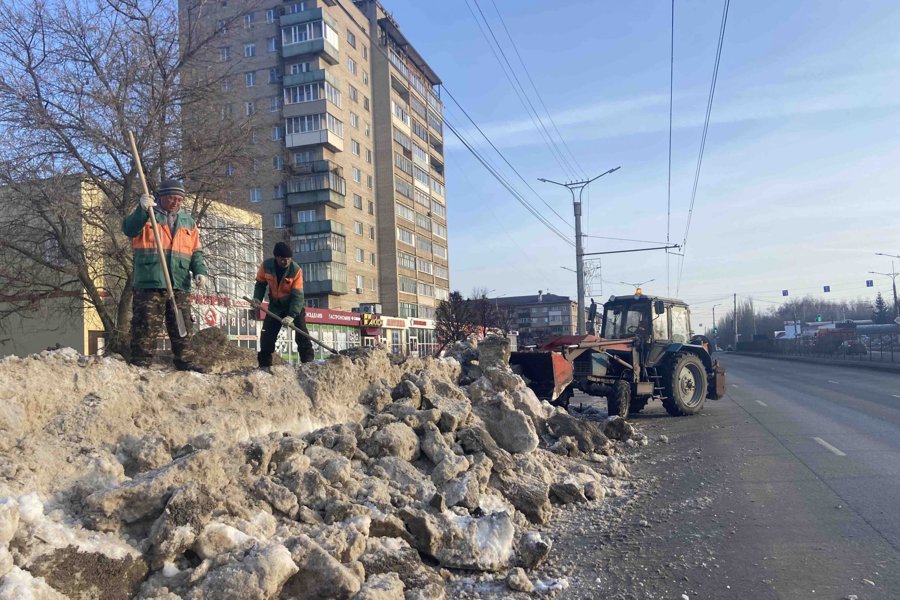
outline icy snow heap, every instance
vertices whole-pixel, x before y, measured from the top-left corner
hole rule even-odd
[[[5,458],[0,467],[0,598],[141,598],[167,600],[299,598],[430,599],[445,597],[443,568],[494,572],[536,567],[550,551],[551,541],[530,528],[551,518],[554,505],[598,500],[619,488],[614,476],[627,476],[601,423],[576,418],[542,403],[509,368],[507,341],[497,336],[474,346],[458,344],[451,359],[398,359],[380,351],[362,351],[298,369],[278,366],[272,375],[256,371],[207,376],[132,368],[118,360],[87,358],[66,349],[0,361],[0,448]]]

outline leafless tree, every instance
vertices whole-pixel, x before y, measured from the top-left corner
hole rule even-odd
[[[469,300],[472,306],[472,311],[475,325],[481,330],[481,335],[486,335],[488,328],[498,328],[503,329],[505,324],[504,319],[501,318],[496,302],[490,300],[487,296],[488,291],[484,288],[474,288]]]
[[[457,290],[449,293],[449,300],[441,301],[436,310],[435,317],[436,334],[441,343],[438,353],[449,344],[465,339],[468,334],[472,332],[474,319],[471,302],[463,297]]]
[[[224,176],[225,165],[246,163],[247,119],[236,119],[221,111],[222,81],[229,76],[228,70],[205,68],[215,60],[219,28],[202,29],[195,14],[203,5],[184,7],[182,29],[173,0],[102,0],[98,2],[66,2],[59,0],[0,0],[0,172],[0,291],[0,327],[5,316],[30,313],[40,303],[54,298],[54,310],[82,310],[85,304],[96,309],[106,335],[107,347],[117,352],[126,348],[132,289],[132,259],[129,241],[121,234],[121,219],[135,207],[140,185],[128,147],[127,130],[135,130],[139,150],[152,188],[161,178],[182,177],[196,197],[193,214],[201,223],[212,198],[232,198],[233,181]]]

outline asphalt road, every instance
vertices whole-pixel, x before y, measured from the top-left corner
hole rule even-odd
[[[651,445],[638,451],[629,467],[636,478],[636,492],[627,505],[613,509],[601,518],[587,509],[573,513],[561,527],[553,567],[569,575],[572,586],[562,597],[583,598],[823,598],[900,598],[900,374],[722,354],[717,356],[728,371],[728,395],[718,402],[708,401],[701,416],[669,418],[657,402],[633,421],[652,439]],[[669,443],[659,442],[659,435],[668,435]]]

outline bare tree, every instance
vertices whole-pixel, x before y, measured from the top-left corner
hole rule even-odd
[[[435,321],[436,335],[441,343],[438,353],[451,343],[465,339],[468,334],[472,332],[474,317],[471,302],[463,297],[457,290],[449,293],[449,300],[441,301],[435,312]]]
[[[472,311],[474,323],[481,331],[481,335],[487,335],[487,328],[498,328],[503,329],[504,321],[501,317],[496,303],[491,301],[487,296],[487,290],[484,288],[474,288],[469,300],[472,306]]]
[[[221,111],[221,88],[228,71],[202,68],[213,59],[220,30],[203,31],[190,16],[203,5],[185,5],[181,30],[175,3],[168,0],[106,0],[96,3],[49,0],[0,0],[0,149],[0,199],[5,205],[0,215],[0,324],[5,316],[28,314],[37,304],[53,298],[55,310],[83,310],[85,304],[97,311],[110,349],[121,352],[126,348],[132,289],[132,252],[120,230],[122,218],[135,207],[140,185],[127,144],[127,130],[134,130],[151,186],[165,177],[184,177],[190,191],[199,194],[193,205],[194,216],[201,222],[212,198],[229,198],[232,181],[223,175],[225,165],[246,162],[247,120],[235,119]]]

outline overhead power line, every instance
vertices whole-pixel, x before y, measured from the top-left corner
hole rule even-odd
[[[709,93],[697,164],[693,185],[691,198],[682,246],[682,255],[676,289],[676,296],[679,292],[686,252],[686,245],[689,233],[700,175],[713,102],[727,22],[730,0],[725,0],[724,5],[712,78]]]
[[[547,128],[524,89],[504,51],[485,16],[477,0],[473,0],[478,11],[481,16],[481,21],[471,7],[469,0],[465,0],[467,6],[481,33],[510,84],[532,123],[537,130],[560,167],[570,177],[577,178],[577,174],[565,158],[558,146],[550,135]]]

